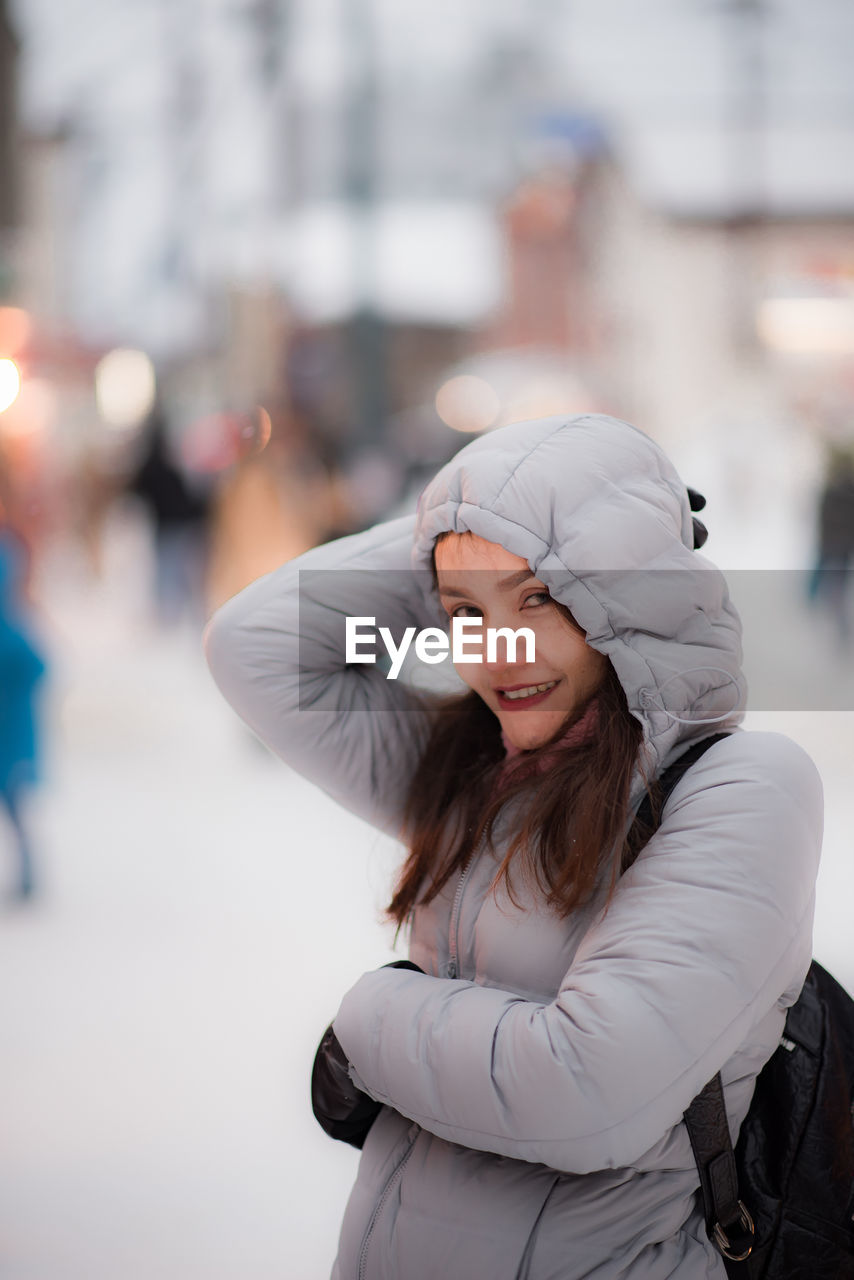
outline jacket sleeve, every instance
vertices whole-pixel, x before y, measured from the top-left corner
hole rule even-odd
[[[429,697],[420,695],[401,679],[387,679],[382,664],[346,664],[345,623],[347,617],[375,617],[377,627],[387,626],[397,644],[406,627],[422,628],[437,623],[420,575],[410,568],[414,516],[407,516],[313,549],[251,584],[217,611],[206,628],[204,644],[208,663],[219,689],[251,729],[278,756],[356,814],[397,837],[407,788],[429,732]],[[381,659],[384,648],[373,649]]]
[[[814,891],[823,827],[822,784],[811,758],[781,733],[737,733],[712,747],[674,788],[661,826],[619,886],[609,909],[587,932],[553,1002],[540,1004],[476,984],[387,970],[365,975],[346,996],[333,1025],[358,1080],[372,1095],[448,1141],[576,1173],[631,1165],[678,1123],[691,1100],[775,1006],[793,1002],[809,966]]]

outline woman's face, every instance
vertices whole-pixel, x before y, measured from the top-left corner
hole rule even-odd
[[[576,629],[549,595],[544,585],[533,575],[526,561],[493,542],[471,534],[450,534],[441,539],[434,550],[440,599],[450,617],[483,618],[483,628],[529,628],[534,634],[534,660],[528,663],[525,642],[520,637],[513,660],[502,636],[497,639],[495,661],[487,662],[485,641],[482,650],[483,662],[454,664],[463,681],[480,695],[497,717],[508,740],[519,749],[532,749],[550,740],[570,714],[576,715],[602,684],[608,667],[607,657],[587,645],[584,633]],[[470,636],[466,642],[469,652],[478,652]]]

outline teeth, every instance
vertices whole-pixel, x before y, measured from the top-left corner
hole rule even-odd
[[[516,690],[512,691],[503,691],[503,696],[511,700],[516,700],[530,697],[550,689],[556,685],[557,681],[553,681],[547,683]]]

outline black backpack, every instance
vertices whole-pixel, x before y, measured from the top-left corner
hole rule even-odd
[[[728,1276],[735,1280],[854,1280],[854,999],[814,960],[799,998],[789,1010],[781,1042],[757,1078],[753,1097],[733,1153],[719,1073],[696,1096],[684,1116],[698,1169],[707,1233],[723,1256]],[[695,744],[659,777],[661,792],[655,814],[648,796],[640,808],[634,826],[644,844],[655,829],[665,800],[679,779],[712,744],[728,734],[715,734]]]

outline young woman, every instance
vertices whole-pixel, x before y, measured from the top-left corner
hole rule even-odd
[[[707,1239],[697,1198],[698,1177],[681,1114],[718,1069],[733,1133],[747,1111],[756,1075],[775,1047],[810,963],[815,882],[822,834],[822,787],[812,760],[786,735],[740,730],[746,697],[738,619],[721,572],[695,550],[689,494],[668,459],[647,435],[613,418],[593,415],[518,423],[477,439],[448,463],[421,496],[417,514],[313,550],[246,589],[215,616],[207,634],[207,657],[223,693],[275,752],[353,811],[402,838],[408,847],[389,912],[408,933],[411,959],[425,972],[388,968],[365,974],[345,996],[334,1025],[357,1085],[383,1106],[367,1137],[339,1241],[336,1280],[595,1280],[724,1277],[723,1261]],[[534,633],[534,653],[498,637],[490,660],[457,665],[470,691],[448,698],[417,691],[418,660],[411,680],[387,678],[388,664],[346,663],[347,618],[374,617],[396,647],[408,628],[436,627],[439,616]],[[659,828],[632,863],[624,846],[635,813],[662,770],[700,739],[727,730],[684,775],[664,808]]]

